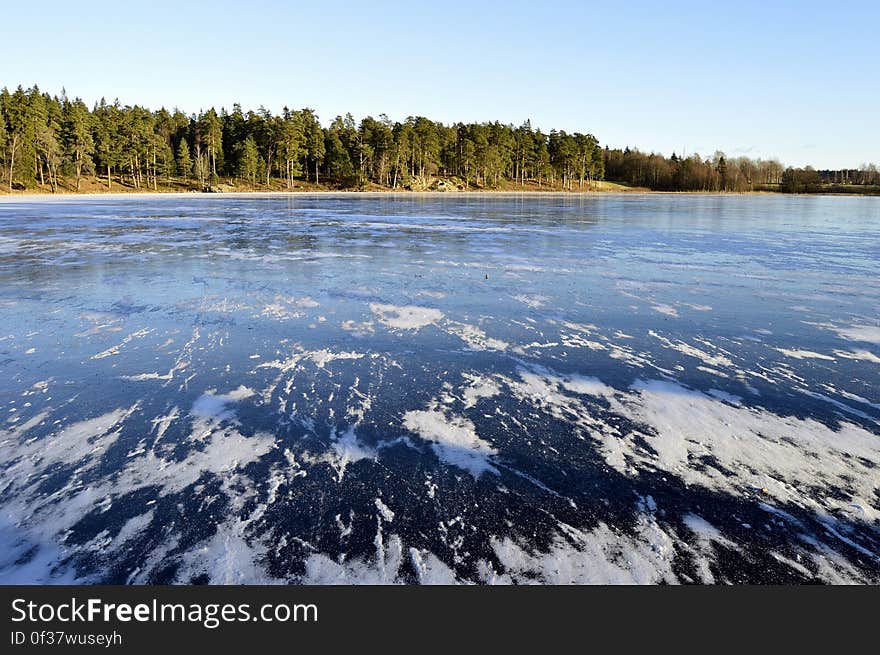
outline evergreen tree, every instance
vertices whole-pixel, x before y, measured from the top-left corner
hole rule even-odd
[[[280,159],[284,161],[284,176],[287,188],[292,188],[293,179],[301,174],[300,162],[307,155],[306,140],[302,115],[297,112],[291,112],[285,107],[281,126],[278,146]]]
[[[4,166],[6,159],[6,152],[8,136],[6,125],[6,121],[4,116],[2,95],[0,97],[0,167]],[[0,173],[0,179],[2,179],[2,173]]]
[[[4,90],[4,95],[0,100],[3,104],[3,112],[5,116],[7,136],[7,151],[6,162],[8,166],[8,189],[12,192],[16,170],[16,157],[24,146],[27,127],[27,109],[26,96],[23,89],[20,85],[11,95]]]
[[[306,142],[306,158],[308,162],[311,162],[315,177],[315,183],[319,184],[319,167],[324,164],[326,153],[325,134],[313,110],[306,108],[301,111]]]
[[[189,146],[185,138],[181,138],[178,145],[176,165],[177,174],[182,177],[187,181],[193,165]]]
[[[89,173],[94,165],[90,157],[94,150],[94,144],[90,128],[91,116],[85,104],[78,98],[73,101],[65,100],[63,107],[62,139],[68,154],[72,158],[76,173],[76,190],[80,190],[81,179],[84,172]]]
[[[726,160],[722,153],[717,158],[716,170],[720,179],[720,190],[727,190],[728,176],[728,169]]]
[[[331,128],[327,131],[325,141],[325,161],[329,177],[346,186],[351,185],[355,179],[355,173],[349,153],[342,141],[339,130]]]
[[[118,104],[110,105],[102,98],[99,104],[93,112],[93,137],[95,148],[96,163],[103,169],[106,175],[108,189],[112,189],[111,171],[120,165],[122,158],[120,137],[119,133],[120,111]]]
[[[238,175],[241,179],[249,181],[254,185],[256,184],[256,179],[260,166],[260,154],[256,142],[252,136],[248,136],[245,140],[240,149],[237,172]]]
[[[199,130],[201,145],[206,151],[209,161],[212,179],[216,180],[218,176],[218,155],[222,154],[222,124],[215,110],[212,108],[203,114],[199,120]]]

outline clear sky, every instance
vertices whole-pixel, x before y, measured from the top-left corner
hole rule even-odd
[[[519,124],[528,117],[534,126],[595,133],[603,144],[708,155],[720,148],[729,155],[777,156],[787,164],[844,167],[880,160],[880,1],[794,0],[566,2],[343,2],[225,1],[65,2],[5,2],[0,33],[0,86],[39,84],[42,90],[80,96],[90,104],[102,96],[152,108],[178,106],[187,113],[239,103],[246,109],[313,106],[324,123],[349,110],[356,118],[384,113],[395,121],[417,114],[445,122],[497,120]]]

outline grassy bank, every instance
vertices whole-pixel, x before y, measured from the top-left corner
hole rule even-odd
[[[565,189],[561,185],[539,184],[533,181],[527,181],[523,184],[506,180],[501,180],[498,186],[486,186],[466,185],[456,178],[432,178],[422,183],[409,186],[393,188],[370,183],[360,187],[348,187],[315,183],[298,180],[289,188],[284,180],[272,179],[267,183],[252,184],[236,179],[223,178],[208,187],[215,192],[237,193],[296,192],[310,193],[352,191],[405,193],[410,192],[443,192],[456,193],[481,192],[573,193],[584,192],[648,192],[648,189],[605,181],[594,181],[580,186],[575,184],[572,189]],[[192,179],[173,178],[161,180],[155,185],[136,187],[128,181],[113,180],[109,186],[106,178],[91,176],[81,178],[78,191],[75,179],[60,178],[56,190],[50,184],[38,184],[14,189],[10,193],[5,186],[0,189],[0,195],[54,195],[77,194],[86,195],[109,194],[168,193],[197,193],[205,190],[205,186]]]
[[[392,193],[572,193],[683,193],[679,192],[656,191],[645,187],[631,186],[623,183],[603,180],[584,183],[583,187],[576,184],[570,189],[558,184],[539,184],[534,181],[519,182],[501,179],[497,186],[466,185],[458,178],[431,178],[420,184],[394,188],[371,183],[358,187],[349,187],[298,180],[289,187],[284,180],[272,179],[267,183],[252,184],[233,178],[222,178],[213,185],[201,185],[198,181],[179,178],[163,179],[155,185],[137,187],[126,180],[114,179],[109,186],[106,178],[90,176],[81,178],[79,191],[75,179],[60,178],[56,189],[48,184],[38,184],[16,188],[10,192],[5,185],[0,188],[0,197],[8,196],[98,195],[197,193],[208,191],[218,193],[323,193],[346,192]],[[811,195],[847,195],[880,196],[880,186],[829,184],[812,188],[805,193]],[[751,191],[737,193],[785,193],[780,185],[758,185]]]

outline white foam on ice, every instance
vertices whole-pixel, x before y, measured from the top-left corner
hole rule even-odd
[[[579,394],[589,395],[603,397],[613,396],[615,390],[601,381],[596,377],[573,374],[559,379],[559,384],[566,390]]]
[[[872,352],[865,349],[860,349],[851,351],[834,350],[834,354],[841,358],[866,361],[871,362],[876,364],[880,364],[880,356],[878,356]]]
[[[448,585],[460,583],[451,569],[431,552],[425,549],[419,549],[411,547],[409,550],[410,560],[415,571],[419,584],[428,585]]]
[[[119,548],[127,542],[141,533],[152,523],[155,513],[152,508],[146,512],[128,519],[114,538],[112,544],[112,548]]]
[[[252,395],[248,388],[240,387],[227,395],[204,394],[194,406],[191,440],[199,443],[182,459],[166,458],[144,447],[143,439],[120,468],[86,485],[82,481],[81,472],[95,467],[122,432],[125,421],[139,408],[138,404],[70,424],[44,438],[22,441],[17,433],[0,441],[3,458],[13,463],[4,470],[8,477],[7,491],[14,491],[0,509],[0,539],[11,553],[18,553],[8,563],[0,556],[0,580],[38,582],[89,582],[92,578],[77,578],[69,560],[71,556],[84,551],[104,552],[136,537],[150,523],[149,512],[128,520],[115,537],[103,532],[86,544],[65,546],[65,533],[83,517],[98,508],[111,506],[115,499],[146,487],[155,487],[159,496],[176,493],[193,484],[205,473],[220,477],[224,485],[250,463],[258,460],[274,448],[275,437],[261,432],[246,438],[235,429],[235,421],[223,427],[222,418],[232,418],[226,405]],[[38,493],[38,487],[46,475],[58,464],[76,467],[76,471],[62,488],[50,494]],[[175,407],[164,419],[154,423],[160,435],[177,416]],[[12,532],[9,541],[5,532],[7,524]],[[142,579],[133,571],[131,579]]]
[[[370,321],[357,322],[353,320],[346,320],[341,325],[342,329],[356,337],[363,338],[370,336],[374,333],[374,323]]]
[[[651,515],[641,515],[633,535],[628,535],[602,523],[590,531],[583,531],[567,525],[560,525],[560,533],[546,552],[534,551],[508,537],[492,539],[492,547],[505,570],[497,572],[485,561],[481,567],[482,581],[493,584],[630,584],[674,583],[678,581],[672,570],[672,561],[675,554],[673,538],[659,526]]]
[[[141,329],[130,334],[123,338],[122,342],[92,356],[92,360],[102,359],[111,356],[119,354],[119,350],[125,345],[131,342],[132,340],[144,337],[154,331],[151,329]]]
[[[380,528],[375,539],[375,556],[372,560],[362,559],[346,561],[343,557],[338,562],[321,553],[311,554],[305,561],[305,574],[300,581],[304,584],[337,585],[364,584],[382,585],[389,584],[399,584],[403,581],[398,577],[404,560],[402,540],[396,535],[391,535],[386,542]]]
[[[264,318],[270,318],[277,321],[286,321],[304,317],[304,313],[295,308],[289,306],[279,302],[275,302],[265,305],[257,316]]]
[[[241,384],[238,388],[225,394],[218,394],[213,390],[207,391],[198,398],[193,405],[192,410],[192,414],[198,417],[217,420],[222,420],[230,417],[231,413],[228,409],[228,405],[250,397],[255,396],[255,391]]]
[[[713,388],[708,390],[706,393],[716,399],[738,406],[742,404],[742,397],[725,391]]]
[[[675,307],[670,306],[669,304],[659,304],[651,305],[651,309],[656,312],[671,317],[678,318],[679,316],[678,312]]]
[[[775,347],[777,348],[773,349],[791,358],[798,359],[818,359],[822,360],[835,361],[835,358],[824,354],[802,349],[788,349]]]
[[[515,397],[579,429],[583,435],[594,440],[609,465],[631,477],[642,469],[667,471],[688,483],[736,495],[762,490],[765,497],[800,506],[809,511],[831,511],[853,506],[870,508],[880,488],[872,463],[880,462],[880,439],[863,427],[844,421],[835,430],[817,421],[777,415],[767,410],[743,406],[740,397],[716,390],[711,394],[693,391],[677,383],[664,380],[637,381],[628,392],[620,392],[592,381],[588,390],[605,400],[611,412],[634,420],[637,428],[623,432],[596,415],[589,403],[567,394],[588,389],[545,368],[520,368],[519,379],[500,378]],[[827,495],[815,489],[828,489]],[[841,490],[847,495],[839,501]],[[641,447],[645,442],[651,450]]]
[[[434,299],[444,299],[447,295],[445,292],[433,290],[420,290],[417,295],[422,296],[428,297]]]
[[[466,418],[449,414],[436,408],[410,411],[405,414],[403,424],[410,431],[431,442],[432,448],[439,459],[447,463],[467,471],[476,479],[484,473],[498,474],[498,470],[491,463],[490,458],[498,452],[491,444],[478,436],[472,422]]]
[[[852,325],[854,326],[833,328],[838,334],[841,337],[848,340],[880,344],[880,326],[860,325]]]
[[[231,474],[264,456],[275,447],[274,435],[260,432],[251,437],[246,437],[233,427],[210,426],[205,434],[203,425],[196,425],[190,439],[204,442],[203,447],[190,450],[185,458],[180,460],[158,456],[154,451],[147,451],[143,456],[131,459],[116,480],[116,487],[129,491],[147,486],[160,486],[162,495],[178,492],[193,484],[205,473],[221,476]]]
[[[699,359],[709,366],[716,366],[729,367],[733,366],[732,361],[724,355],[713,355],[691,345],[681,341],[674,342],[660,335],[652,330],[650,330],[649,335],[657,339],[667,347],[678,351],[686,355]]]
[[[507,342],[487,336],[486,332],[476,326],[465,323],[448,320],[444,323],[444,329],[464,341],[470,349],[479,351],[490,350],[503,351],[507,349],[509,344]]]
[[[376,507],[379,512],[380,516],[387,522],[393,522],[395,517],[395,513],[379,498],[375,498],[374,502]]]
[[[329,350],[325,349],[310,351],[300,351],[283,360],[273,360],[259,364],[257,368],[273,368],[278,369],[283,373],[295,371],[303,361],[311,361],[319,368],[325,368],[327,364],[337,360],[354,360],[363,358],[365,354],[352,351],[345,351],[337,352]]]
[[[360,441],[356,432],[355,426],[351,425],[342,433],[337,432],[329,450],[316,461],[327,461],[337,474],[337,481],[341,482],[349,465],[362,460],[376,460],[378,456],[376,449]]]
[[[117,439],[119,432],[116,428],[138,408],[138,403],[128,408],[119,408],[101,415],[69,424],[56,433],[47,436],[41,439],[32,439],[20,444],[17,437],[0,441],[0,449],[6,462],[18,460],[14,465],[6,469],[6,475],[20,477],[20,483],[24,483],[24,479],[40,471],[48,469],[57,464],[79,464],[79,471],[91,468]],[[21,435],[44,420],[44,415],[39,422],[30,421],[19,428],[15,435]]]
[[[89,328],[73,335],[76,337],[86,337],[91,336],[105,332],[117,332],[123,330],[122,326],[117,324],[124,321],[124,317],[112,313],[90,312],[82,312],[79,318],[92,324]]]
[[[323,368],[329,363],[339,360],[355,360],[363,358],[364,354],[351,351],[347,352],[333,352],[326,349],[320,349],[322,350],[312,351],[305,354],[319,368]]]
[[[475,406],[478,401],[483,398],[490,398],[499,394],[501,390],[498,384],[494,379],[473,374],[465,373],[462,377],[468,382],[467,386],[463,388],[462,396],[465,408],[469,408]]]
[[[436,309],[417,306],[399,306],[390,304],[372,303],[368,306],[383,325],[396,330],[417,330],[437,322],[443,318],[443,313]]]
[[[536,309],[544,306],[549,299],[546,295],[534,294],[530,295],[526,294],[519,294],[512,297],[517,301],[531,308]]]
[[[880,461],[880,441],[870,432],[859,426],[844,421],[836,431],[814,420],[780,416],[763,409],[740,407],[668,381],[639,381],[632,386],[634,394],[623,399],[629,415],[651,427],[641,436],[656,452],[656,456],[648,455],[629,441],[635,435],[626,435],[623,440],[628,446],[627,459],[674,473],[687,483],[739,494],[747,490],[764,489],[766,494],[784,503],[792,503],[814,510],[831,500],[804,493],[803,489],[817,486],[847,491],[853,501],[869,504],[880,484],[869,463]],[[711,455],[720,467],[709,463],[701,467],[693,467],[690,462],[704,455]],[[619,447],[622,440],[614,439],[614,446]]]
[[[265,546],[246,537],[245,532],[248,522],[237,518],[218,524],[217,531],[209,538],[182,555],[179,568],[176,574],[176,581],[184,584],[200,574],[207,574],[209,583],[217,585],[268,584],[277,584],[284,582],[268,574],[262,560],[265,555]]]

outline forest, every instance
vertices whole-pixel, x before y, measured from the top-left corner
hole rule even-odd
[[[522,189],[582,191],[596,188],[597,181],[608,180],[634,188],[667,191],[736,191],[771,190],[813,192],[862,185],[870,189],[880,184],[880,175],[874,166],[844,172],[786,168],[776,160],[729,159],[719,152],[710,157],[648,154],[636,150],[603,148],[594,134],[534,129],[528,121],[518,126],[497,122],[444,124],[421,116],[394,122],[384,115],[356,120],[349,114],[336,117],[324,127],[313,109],[284,109],[276,115],[264,108],[246,112],[236,103],[230,111],[211,108],[196,114],[100,101],[90,108],[79,98],[46,94],[36,87],[0,91],[0,180],[5,190],[84,190],[84,180],[105,190],[220,190],[224,188],[289,190],[307,188],[420,190],[429,189]]]
[[[604,152],[605,172],[607,178],[634,186],[663,191],[747,192],[752,191],[777,191],[791,193],[830,193],[839,192],[862,193],[880,193],[880,172],[875,164],[866,164],[859,169],[817,170],[811,167],[799,168],[787,167],[775,159],[764,160],[745,157],[728,158],[720,151],[708,158],[695,154],[686,157],[673,154],[669,157],[654,153],[645,153],[627,148],[623,150],[606,148]]]

